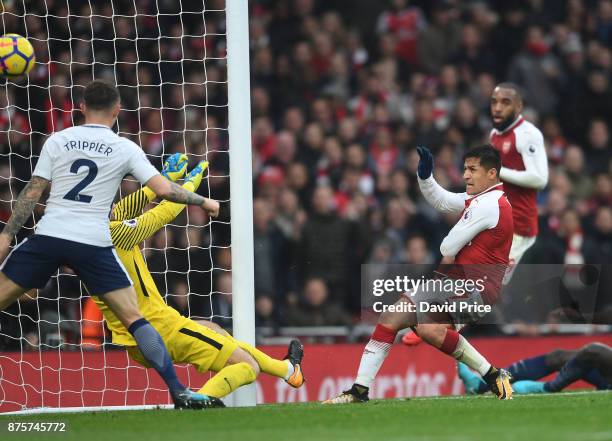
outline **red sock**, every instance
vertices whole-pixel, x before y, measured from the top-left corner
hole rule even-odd
[[[370,339],[385,343],[393,344],[397,334],[397,331],[395,331],[386,326],[381,324],[377,324],[377,325]]]
[[[459,340],[459,334],[455,331],[451,329],[447,329],[444,340],[440,348],[441,351],[447,354],[452,356],[457,347]]]

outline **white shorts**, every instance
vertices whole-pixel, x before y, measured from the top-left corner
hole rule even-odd
[[[503,285],[507,285],[510,281],[515,270],[516,266],[520,261],[529,248],[533,246],[536,240],[536,236],[527,237],[514,234],[513,237],[511,248],[509,255],[509,264],[502,282]]]
[[[514,234],[513,237],[511,248],[509,255],[510,265],[515,265],[519,263],[525,253],[529,248],[533,246],[536,240],[536,236],[527,237]]]

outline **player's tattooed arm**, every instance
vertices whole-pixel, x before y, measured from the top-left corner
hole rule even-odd
[[[50,181],[38,176],[33,176],[29,182],[20,193],[13,207],[11,216],[7,223],[1,233],[7,235],[12,238],[20,229],[25,223],[32,213],[32,212],[48,185]]]
[[[190,192],[186,190],[181,186],[170,182],[171,186],[169,194],[165,195],[163,198],[172,202],[190,205],[202,205],[205,201],[204,197],[196,193]]]
[[[219,204],[216,200],[209,199],[187,190],[178,184],[171,182],[171,189],[169,194],[163,198],[172,202],[173,202],[191,205],[199,205],[213,217],[217,217],[219,213]]]
[[[147,183],[147,186],[152,190],[160,197],[175,203],[191,205],[199,205],[213,217],[217,217],[219,212],[219,204],[216,200],[209,199],[187,190],[181,186],[168,180],[160,175],[152,177]]]

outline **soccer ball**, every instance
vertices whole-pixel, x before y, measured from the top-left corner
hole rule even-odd
[[[0,75],[11,78],[15,78],[26,74],[33,68],[35,61],[35,56],[33,47],[27,39],[17,34],[9,33],[0,37]]]

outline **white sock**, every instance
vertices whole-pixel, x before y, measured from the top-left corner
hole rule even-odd
[[[355,383],[369,388],[374,380],[379,370],[390,351],[392,344],[382,342],[375,340],[370,340],[364,349]]]
[[[285,361],[288,365],[288,369],[287,373],[284,378],[287,381],[294,372],[294,368],[295,369],[293,365],[289,360],[285,360]]]
[[[488,372],[491,367],[491,365],[463,336],[459,335],[459,339],[455,350],[452,355],[456,360],[464,363],[471,368],[476,371],[483,377]]]

